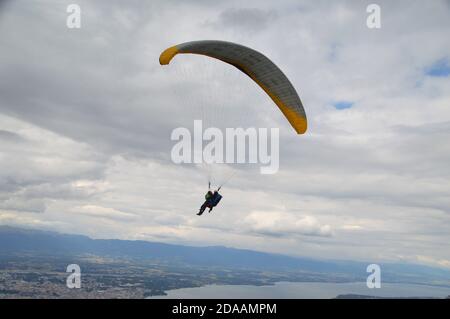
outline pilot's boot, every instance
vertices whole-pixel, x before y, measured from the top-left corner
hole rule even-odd
[[[197,214],[198,216],[202,215],[206,207],[205,208],[202,204],[202,206]]]

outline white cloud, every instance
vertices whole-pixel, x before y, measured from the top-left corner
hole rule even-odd
[[[284,236],[308,235],[323,236],[331,236],[332,234],[330,225],[321,225],[316,218],[309,216],[296,216],[287,212],[275,212],[253,211],[244,218],[244,222],[247,226],[249,230],[258,234],[281,237]]]
[[[84,214],[89,216],[96,217],[111,219],[120,221],[134,219],[136,215],[129,213],[124,212],[116,209],[94,205],[83,205],[85,206],[74,207],[72,210],[73,213],[80,214]]]

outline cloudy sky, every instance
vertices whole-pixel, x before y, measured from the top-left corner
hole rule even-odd
[[[368,1],[229,1],[214,5],[208,1],[23,1],[1,1],[0,11],[0,224],[28,227],[89,235],[95,238],[140,239],[192,245],[220,245],[319,258],[375,261],[408,261],[450,268],[450,1],[377,1],[381,8],[381,29],[369,29],[366,25]],[[204,169],[189,165],[175,165],[170,158],[172,130],[180,125],[191,128],[202,103],[221,111],[210,118],[212,126],[218,119],[244,119],[249,125],[259,127],[280,127],[280,171],[274,175],[261,175],[252,167],[216,167],[232,177],[223,189],[224,198],[213,214],[195,215],[206,189],[207,176]],[[244,75],[226,65],[186,56],[177,57],[169,67],[161,67],[157,60],[162,50],[177,43],[205,39],[218,39],[240,43],[262,52],[278,64],[299,91],[310,123],[307,134],[298,137],[267,96]],[[67,5],[78,3],[82,10],[80,30],[66,28]]]

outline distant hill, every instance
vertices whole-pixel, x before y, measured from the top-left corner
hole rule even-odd
[[[282,255],[219,246],[197,247],[142,241],[119,240],[113,239],[92,239],[86,236],[76,235],[70,235],[38,230],[33,230],[4,226],[0,226],[0,255],[27,253],[58,255],[73,255],[88,254],[116,258],[131,258],[174,263],[183,263],[201,266],[213,266],[231,268],[242,268],[260,270],[267,270],[302,271],[333,274],[350,274],[359,279],[363,280],[367,277],[366,268],[369,263],[346,261],[325,261],[306,258],[299,258]],[[416,282],[438,282],[450,286],[450,271],[442,269],[412,264],[381,264],[383,280],[389,281]]]
[[[61,234],[54,232],[16,228],[7,226],[0,226],[0,254],[20,253],[31,252],[45,254],[75,255],[80,254],[92,254],[113,257],[123,257],[187,263],[195,265],[228,267],[276,269],[296,269],[300,267],[305,270],[326,271],[336,270],[335,265],[329,263],[303,258],[297,258],[281,255],[219,246],[197,247],[160,243],[156,242],[109,239],[92,239],[86,236]]]

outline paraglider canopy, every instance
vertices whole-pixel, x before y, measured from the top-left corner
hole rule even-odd
[[[206,40],[202,41],[193,41],[180,44],[167,48],[160,56],[159,61],[161,65],[168,65],[175,55],[182,53],[199,54],[218,59],[234,66],[247,75],[261,87],[270,97],[279,108],[298,134],[302,134],[306,132],[307,128],[307,121],[305,112],[301,101],[295,89],[288,79],[283,73],[269,58],[257,51],[241,45],[229,42],[213,40]]]

